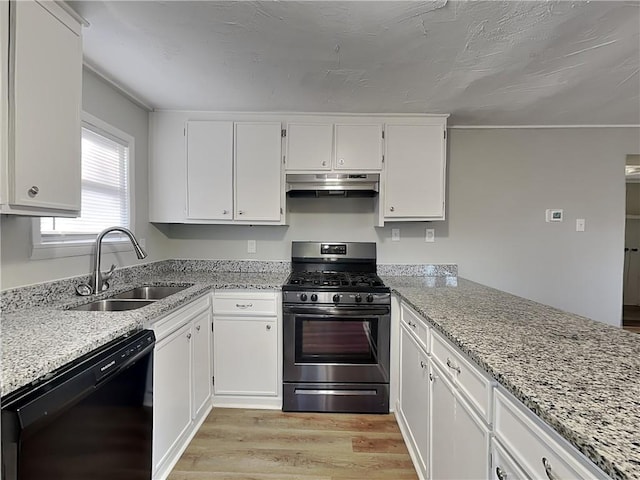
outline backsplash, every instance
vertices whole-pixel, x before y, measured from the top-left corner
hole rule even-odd
[[[172,259],[152,263],[119,268],[114,273],[111,284],[125,283],[134,284],[141,278],[171,272],[186,272],[203,273],[212,272],[265,273],[289,273],[291,266],[289,261],[216,260],[194,260]],[[5,290],[0,292],[0,312],[7,313],[20,309],[48,306],[60,303],[64,303],[77,299],[75,288],[79,283],[87,283],[90,278],[90,274]],[[380,276],[397,276],[424,277],[425,286],[457,286],[458,267],[454,264],[380,264],[376,267]],[[108,292],[103,295],[108,296]]]

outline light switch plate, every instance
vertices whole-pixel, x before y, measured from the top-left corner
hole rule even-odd
[[[579,232],[584,232],[585,230],[585,219],[576,219],[576,231]]]
[[[391,231],[392,235],[391,236],[392,241],[400,241],[400,229],[398,228],[393,228]]]
[[[257,249],[257,244],[256,240],[248,240],[247,247],[247,252],[250,253],[256,253]]]
[[[435,229],[429,228],[427,228],[426,231],[425,238],[425,242],[427,242],[431,243],[435,242]]]

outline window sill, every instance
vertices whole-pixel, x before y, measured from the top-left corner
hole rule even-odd
[[[95,250],[95,240],[84,241],[61,243],[48,243],[34,244],[32,249],[31,260],[40,260],[69,257],[82,256],[89,256],[94,254]],[[131,244],[126,240],[120,241],[116,240],[102,242],[102,254],[127,251],[134,252]]]

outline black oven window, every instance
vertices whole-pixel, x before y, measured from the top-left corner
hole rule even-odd
[[[296,363],[342,363],[365,364],[377,364],[377,339],[378,335],[376,319],[353,319],[329,320],[321,318],[311,318],[307,317],[303,319],[296,319]]]

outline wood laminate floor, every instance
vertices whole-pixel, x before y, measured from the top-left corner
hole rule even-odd
[[[364,480],[384,479],[403,480],[418,478],[393,415],[286,413],[280,411],[214,408],[167,479],[172,480]]]
[[[623,308],[623,328],[633,332],[640,333],[640,306],[624,305]]]

